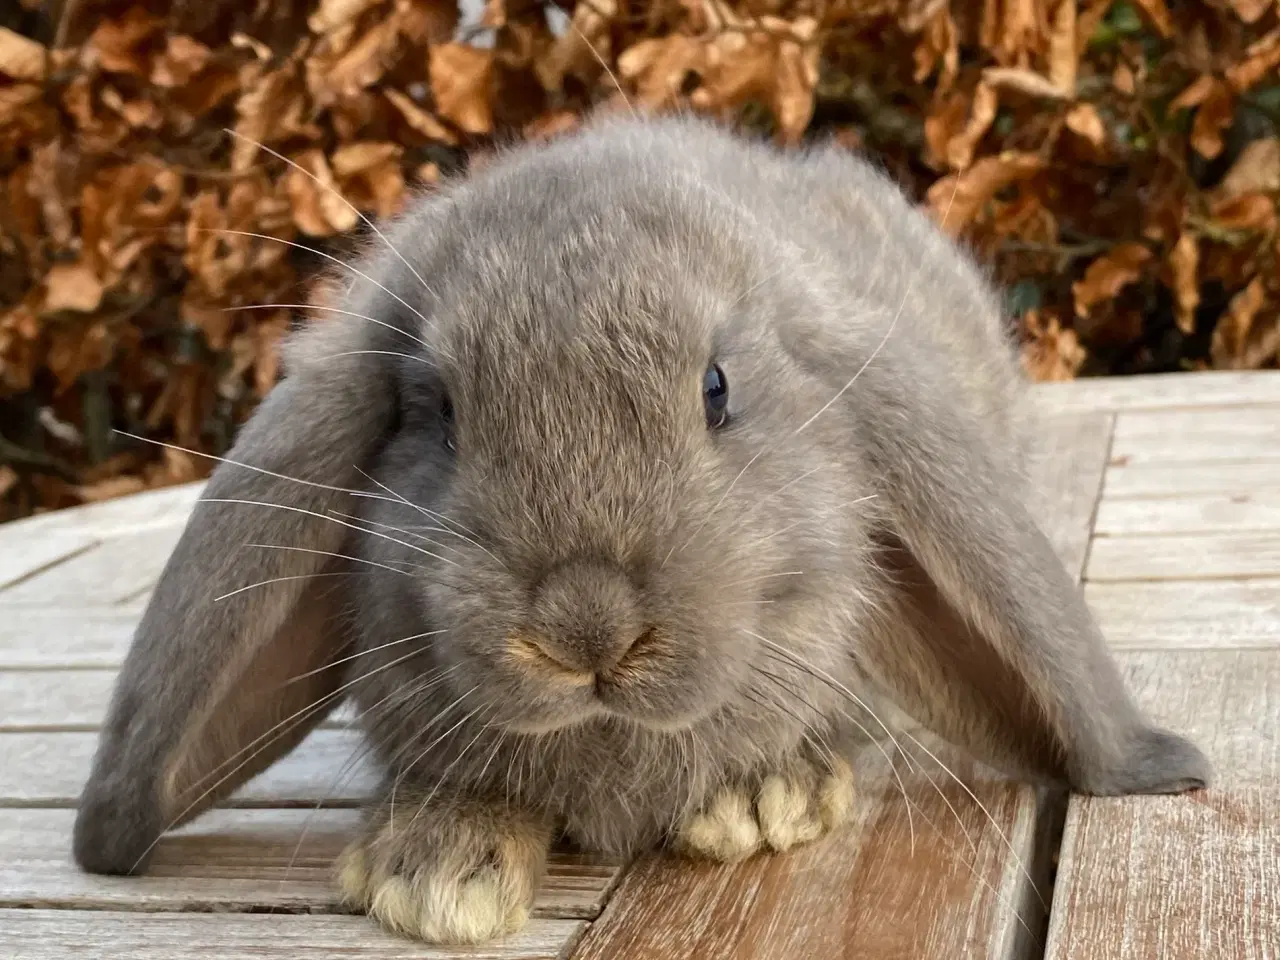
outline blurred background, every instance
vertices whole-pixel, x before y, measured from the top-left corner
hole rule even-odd
[[[936,217],[955,195],[944,229],[968,243],[1002,286],[1028,371],[1039,380],[1182,370],[1276,367],[1280,346],[1280,0],[557,0],[69,0],[0,0],[0,521],[204,477],[212,461],[124,434],[217,454],[279,375],[277,342],[301,311],[260,305],[308,303],[320,268],[361,240],[363,226],[333,191],[374,216],[393,215],[409,196],[482,162],[496,145],[570,131],[587,110],[692,108],[790,146],[826,137],[876,160]],[[324,187],[250,141],[289,157]],[[275,237],[310,249],[245,236]]]

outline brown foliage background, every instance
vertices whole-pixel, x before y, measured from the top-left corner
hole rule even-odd
[[[359,221],[333,190],[372,216],[393,215],[411,192],[463,171],[497,144],[569,130],[588,109],[695,109],[792,144],[827,135],[876,159],[988,264],[1006,289],[1030,371],[1043,380],[1102,373],[1275,366],[1280,345],[1280,0],[490,0],[469,23],[449,0],[7,0],[0,20],[0,519],[202,477],[212,462],[138,437],[217,454],[278,376],[277,341],[299,309],[310,298],[309,279],[357,238]]]

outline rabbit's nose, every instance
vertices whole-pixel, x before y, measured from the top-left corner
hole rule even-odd
[[[532,636],[539,652],[568,671],[594,675],[613,668],[650,631],[639,610],[635,589],[621,570],[602,564],[581,562],[563,565],[545,579],[538,590],[531,616]]]

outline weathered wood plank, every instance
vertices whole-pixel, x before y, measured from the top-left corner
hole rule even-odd
[[[345,912],[334,877],[334,861],[345,845],[359,833],[360,811],[324,809],[249,810],[214,810],[165,837],[157,845],[146,873],[136,877],[102,877],[81,872],[69,855],[74,810],[22,809],[6,811],[0,826],[0,907],[45,907],[142,911],[188,910],[237,911],[272,909],[296,912]],[[590,919],[597,916],[621,871],[621,863],[605,858],[555,854],[533,909],[533,917]]]
[[[53,511],[14,521],[0,526],[0,549],[4,549],[5,541],[11,538],[26,541],[69,532],[105,539],[155,527],[182,526],[204,488],[204,482],[197,482],[148,491],[68,509]]]
[[[34,538],[0,537],[0,591],[44,570],[50,568],[95,546],[97,540],[89,534],[71,530],[65,530]],[[0,535],[5,531],[0,527]]]
[[[301,806],[323,801],[326,805],[347,805],[367,798],[377,779],[366,757],[366,750],[356,730],[315,730],[297,749],[243,786],[232,802],[241,806]],[[0,732],[0,806],[74,806],[88,773],[98,734],[90,732]]]
[[[54,667],[99,668],[117,667],[123,660],[138,620],[138,613],[110,607],[73,607],[69,609],[47,609],[36,606],[8,605],[0,593],[0,669],[38,669]]]
[[[1096,538],[1091,549],[1086,576],[1089,581],[1162,580],[1184,580],[1222,578],[1280,577],[1280,537],[1273,533],[1249,534],[1240,533],[1202,536],[1128,537]]]
[[[1218,782],[1204,793],[1174,797],[1072,798],[1068,813],[1048,941],[1047,960],[1101,960],[1158,957],[1174,960],[1229,956],[1233,960],[1274,960],[1280,940],[1280,742],[1274,734],[1280,719],[1280,649],[1205,653],[1125,653],[1120,655],[1141,702],[1160,721],[1191,736],[1214,760]]]
[[[1201,495],[1253,495],[1263,491],[1280,491],[1280,461],[1257,462],[1241,460],[1232,462],[1114,465],[1108,471],[1103,491],[1104,501],[1123,498],[1182,497]]]
[[[126,602],[151,588],[157,580],[182,531],[181,526],[166,526],[118,536],[103,542],[54,568],[27,578],[0,595],[5,604],[36,604],[47,607],[56,606],[108,605]]]
[[[901,770],[908,803],[883,773],[868,777],[865,752],[858,767],[865,779],[855,826],[815,845],[783,856],[758,856],[734,867],[690,864],[662,856],[649,857],[627,875],[602,916],[585,935],[574,960],[690,960],[726,956],[782,958],[855,956],[871,960],[906,957],[918,960],[978,955],[1000,960],[1024,956],[1035,948],[1047,888],[1044,834],[1052,819],[1035,791],[950,762],[990,814],[921,754],[921,768]],[[1088,546],[1090,518],[1102,483],[1111,423],[1109,415],[1056,418],[1045,437],[1050,446],[1036,467],[1040,501],[1037,509],[1070,571],[1079,578]]]
[[[0,911],[0,943],[22,945],[21,960],[58,960],[88,954],[100,960],[208,960],[209,956],[287,960],[330,960],[335,956],[384,960],[555,960],[565,956],[586,924],[573,920],[532,920],[522,932],[491,945],[469,948],[437,948],[381,931],[367,918],[355,916],[305,916],[258,914],[136,913],[12,909]]]
[[[1238,581],[1230,580],[1087,583],[1085,595],[1112,649],[1183,649],[1280,648],[1280,578]]]
[[[1280,532],[1280,490],[1265,490],[1252,493],[1224,494],[1148,499],[1105,499],[1100,503],[1094,533],[1100,536],[1161,536],[1171,534],[1254,533],[1265,531]]]
[[[1271,371],[1205,371],[1185,374],[1156,374],[1122,377],[1083,378],[1072,382],[1037,384],[1033,389],[1037,401],[1047,409],[1062,413],[1079,413],[1101,411],[1150,410],[1203,407],[1229,408],[1255,404],[1280,403],[1280,373]]]
[[[0,731],[52,731],[97,730],[103,720],[117,673],[115,669],[33,670],[0,670]],[[350,726],[354,719],[354,709],[345,701],[321,724],[322,728],[338,728]]]
[[[1258,405],[1225,412],[1221,408],[1162,411],[1122,412],[1118,415],[1112,448],[1112,461],[1127,464],[1160,463],[1202,463],[1214,461],[1280,461],[1280,405]]]

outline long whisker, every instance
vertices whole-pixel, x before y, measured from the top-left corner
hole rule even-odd
[[[366,529],[335,517],[297,507],[264,501],[249,500],[230,498],[202,498],[198,502],[265,506],[289,512],[293,512],[326,520],[371,536],[376,536],[401,545],[422,554],[452,565],[458,565],[453,561],[407,542],[376,531]]]
[[[279,309],[310,310],[320,311],[367,321],[374,324],[401,334],[429,349],[431,345],[411,332],[387,322],[367,315],[333,307],[316,304],[286,303],[274,303],[272,304],[255,304],[224,308],[222,312],[232,313],[242,311],[270,310]]]
[[[277,243],[315,255],[332,262],[383,291],[419,318],[429,327],[435,326],[423,313],[385,286],[357,268],[338,257],[297,242],[265,234],[221,228],[191,228],[195,231],[244,237]]]
[[[391,242],[372,220],[347,199],[340,191],[333,186],[325,183],[316,176],[296,162],[265,145],[243,135],[229,128],[224,128],[224,132],[242,141],[247,142],[275,157],[309,178],[318,185],[326,189],[370,228],[387,247],[410,271],[428,293],[436,297],[435,292],[422,276]]]
[[[318,489],[360,497],[381,500],[391,500],[366,491],[329,485],[290,476],[239,461],[166,442],[133,434],[123,430],[115,429],[115,433],[138,441],[241,468],[267,476]]]
[[[279,583],[323,577],[348,576],[355,576],[365,574],[365,571],[334,571],[332,572],[318,572],[306,574],[278,577],[260,581],[246,585],[214,598],[212,602],[219,602],[247,591],[261,587]]]
[[[409,575],[409,571],[401,569],[382,563],[355,556],[348,555],[335,552],[278,544],[256,543],[246,543],[246,547],[302,553],[329,557],[337,559],[350,561],[404,575]]]

